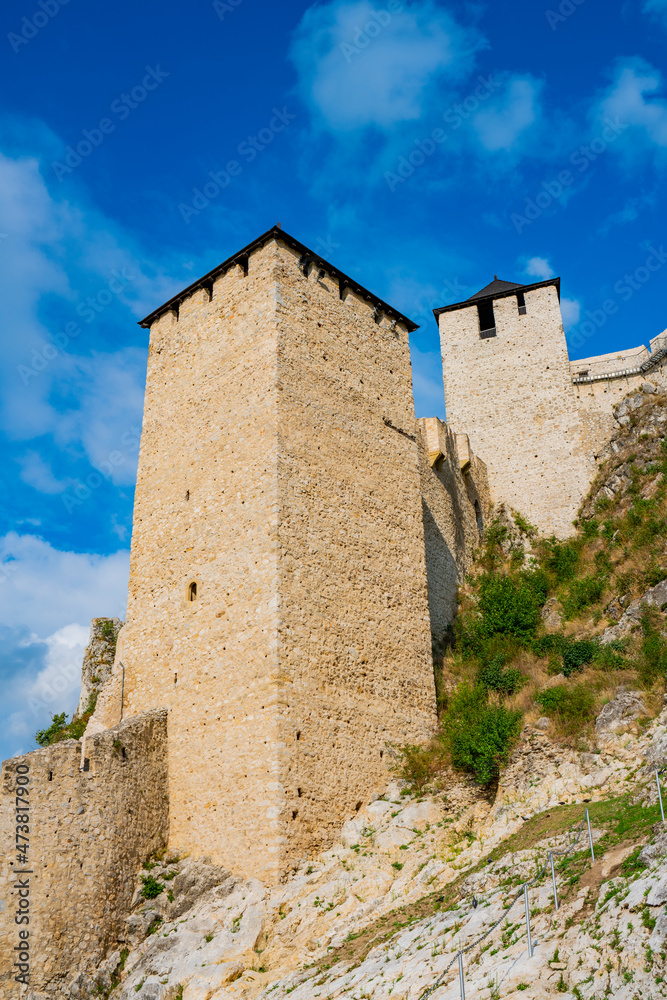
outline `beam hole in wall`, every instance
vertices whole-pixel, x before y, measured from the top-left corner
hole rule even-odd
[[[174,672],[174,685],[176,685],[178,679],[177,672]]]
[[[190,493],[189,489],[187,489],[185,495],[185,500],[188,501],[189,501],[190,497]]]
[[[296,819],[298,814],[298,810],[293,810],[292,813],[292,819],[294,820]]]
[[[479,324],[480,338],[485,339],[496,336],[494,308],[492,300],[477,303]]]
[[[355,812],[359,812],[359,809],[360,811],[362,805],[362,801],[361,800],[357,802],[355,808]]]
[[[188,587],[188,601],[193,602],[197,600],[198,592],[198,587],[196,581],[192,581]]]

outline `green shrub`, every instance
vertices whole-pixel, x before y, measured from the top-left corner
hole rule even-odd
[[[564,582],[573,578],[579,562],[579,550],[576,544],[572,541],[561,542],[553,536],[543,543],[543,549],[542,564],[544,568],[554,579],[556,584]]]
[[[583,610],[591,605],[599,602],[604,592],[606,584],[606,577],[598,574],[590,574],[571,581],[568,592],[562,603],[564,616],[568,620],[577,617]]]
[[[479,599],[476,612],[462,618],[458,633],[463,650],[479,654],[484,652],[490,640],[497,636],[512,636],[524,645],[535,635],[540,619],[540,611],[547,596],[547,579],[541,572],[524,572],[512,575],[490,572],[480,577],[478,584]]]
[[[655,607],[645,606],[642,610],[641,624],[642,638],[640,652],[639,673],[641,681],[648,686],[659,678],[664,678],[667,674],[667,642],[661,633],[661,616]]]
[[[154,899],[164,891],[164,887],[156,878],[151,875],[146,875],[141,878],[143,885],[140,895],[147,899]]]
[[[563,672],[566,677],[582,669],[582,667],[592,661],[598,648],[598,643],[590,640],[570,640],[565,643],[562,651],[563,665]]]
[[[618,639],[605,644],[597,644],[593,659],[598,666],[605,670],[612,670],[623,669],[626,665],[624,657],[624,643]]]
[[[433,778],[438,762],[437,748],[430,746],[421,746],[409,744],[396,748],[397,756],[393,765],[392,770],[400,780],[406,783],[410,790],[419,794],[423,792]]]
[[[521,726],[521,713],[489,704],[486,690],[482,685],[473,686],[463,682],[451,698],[441,723],[440,739],[450,753],[452,765],[457,769],[473,774],[478,784],[487,785],[497,776],[500,766],[506,761],[513,744],[520,734]]]
[[[67,726],[67,713],[53,714],[51,725],[47,729],[38,731],[35,736],[35,740],[40,747],[45,747],[59,741],[64,738],[63,733]]]
[[[570,735],[579,731],[593,720],[595,705],[595,694],[588,684],[580,684],[572,687],[559,685],[544,690],[537,695],[535,700],[545,713],[556,721],[562,731]]]
[[[493,658],[491,662],[481,667],[478,674],[478,682],[487,689],[492,690],[502,695],[512,695],[519,691],[527,681],[518,668],[505,666],[506,658],[501,654]]]

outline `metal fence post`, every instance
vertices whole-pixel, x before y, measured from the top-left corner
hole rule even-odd
[[[657,786],[658,797],[660,808],[662,821],[664,824],[665,818],[661,790],[659,777],[659,773],[657,767],[655,769],[656,782]]]
[[[553,852],[550,852],[549,854],[551,870],[553,890],[554,898],[555,910],[558,911],[558,900],[555,873],[554,863]]]
[[[590,850],[593,864],[595,862],[595,858],[593,842],[590,820],[588,807],[586,810],[586,819],[588,830]]]
[[[530,959],[533,953],[532,948],[532,944],[530,926],[530,915],[528,895],[528,887],[527,883],[524,887],[524,892],[525,910],[527,934],[528,948],[528,955]]]
[[[460,986],[461,1000],[465,1000],[465,986],[463,966],[463,954],[460,950],[458,956]]]

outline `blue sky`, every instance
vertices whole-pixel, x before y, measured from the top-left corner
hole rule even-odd
[[[531,282],[557,274],[562,277],[563,309],[573,358],[645,343],[667,326],[662,272],[643,282],[643,263],[665,238],[666,84],[667,0],[561,0],[549,7],[527,0],[493,4],[414,0],[336,0],[311,5],[293,0],[203,0],[186,6],[167,1],[86,6],[79,0],[6,0],[3,11],[0,105],[0,281],[3,303],[0,432],[4,457],[0,505],[0,674],[4,694],[0,757],[31,747],[34,730],[76,703],[80,660],[91,616],[123,614],[147,341],[136,320],[276,222],[420,323],[412,344],[417,415],[445,414],[434,307],[465,298],[494,277]],[[599,306],[612,298],[618,310],[606,319]]]

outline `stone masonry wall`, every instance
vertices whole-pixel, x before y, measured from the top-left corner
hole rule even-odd
[[[280,607],[279,652],[286,709],[285,829],[287,858],[290,863],[331,844],[339,826],[387,782],[386,742],[417,742],[430,736],[435,725],[435,700],[420,487],[419,446],[414,410],[407,328],[383,315],[374,318],[372,305],[349,290],[341,301],[338,282],[312,268],[305,277],[293,250],[279,244],[278,350]]]
[[[86,739],[83,762],[81,743],[71,739],[3,762],[0,797],[0,994],[3,1000],[15,1000],[26,995],[25,986],[16,981],[17,946],[27,943],[20,933],[28,931],[29,986],[35,996],[52,995],[65,978],[69,979],[78,971],[95,968],[115,946],[130,904],[138,868],[149,854],[164,844],[168,826],[166,755],[166,712],[146,714]],[[19,785],[27,791],[28,823],[17,823],[16,790]],[[29,851],[17,858],[16,843],[18,834],[29,839]],[[29,923],[16,923],[20,906],[22,919],[27,915]]]
[[[460,451],[455,436],[443,422],[436,418],[423,418],[418,421],[423,445],[421,451],[421,487],[430,616],[433,647],[436,653],[442,649],[456,614],[458,588],[471,566],[474,550],[479,544],[491,509],[486,466],[465,447],[467,440],[464,435]]]
[[[667,390],[667,365],[664,361],[651,368],[648,372],[586,382],[575,383],[574,387],[580,416],[582,423],[582,439],[586,453],[596,459],[608,442],[617,425],[612,413],[612,408],[634,390],[639,390],[644,383],[651,383]],[[580,361],[572,362],[572,370],[575,375],[581,370],[589,370],[592,375],[609,370],[609,375],[613,376],[613,364],[618,371],[618,355],[606,355],[601,358],[591,358]],[[645,349],[637,364],[651,357]],[[627,351],[622,359],[622,363],[628,362]],[[659,349],[664,345],[660,343],[655,346]]]
[[[553,285],[525,292],[527,315],[519,315],[515,295],[494,301],[497,336],[481,340],[476,305],[440,314],[440,326],[448,423],[454,431],[468,433],[473,451],[487,465],[494,502],[504,503],[521,512],[544,533],[565,536],[573,531],[572,523],[595,470],[591,459],[585,453],[576,398],[572,381],[557,292]]]
[[[113,677],[99,700],[91,731],[119,718],[124,665],[125,716],[162,705],[169,710],[170,843],[175,848],[210,857],[236,872],[275,882],[296,860],[330,842],[337,827],[386,780],[384,743],[422,740],[436,723],[415,419],[413,414],[407,330],[384,319],[374,322],[373,305],[350,292],[341,300],[337,283],[313,270],[304,276],[296,253],[274,240],[251,254],[247,275],[237,266],[216,279],[211,295],[199,289],[180,305],[179,315],[162,314],[152,328],[133,532],[127,622],[121,633]],[[197,600],[188,601],[188,589],[196,582]]]

